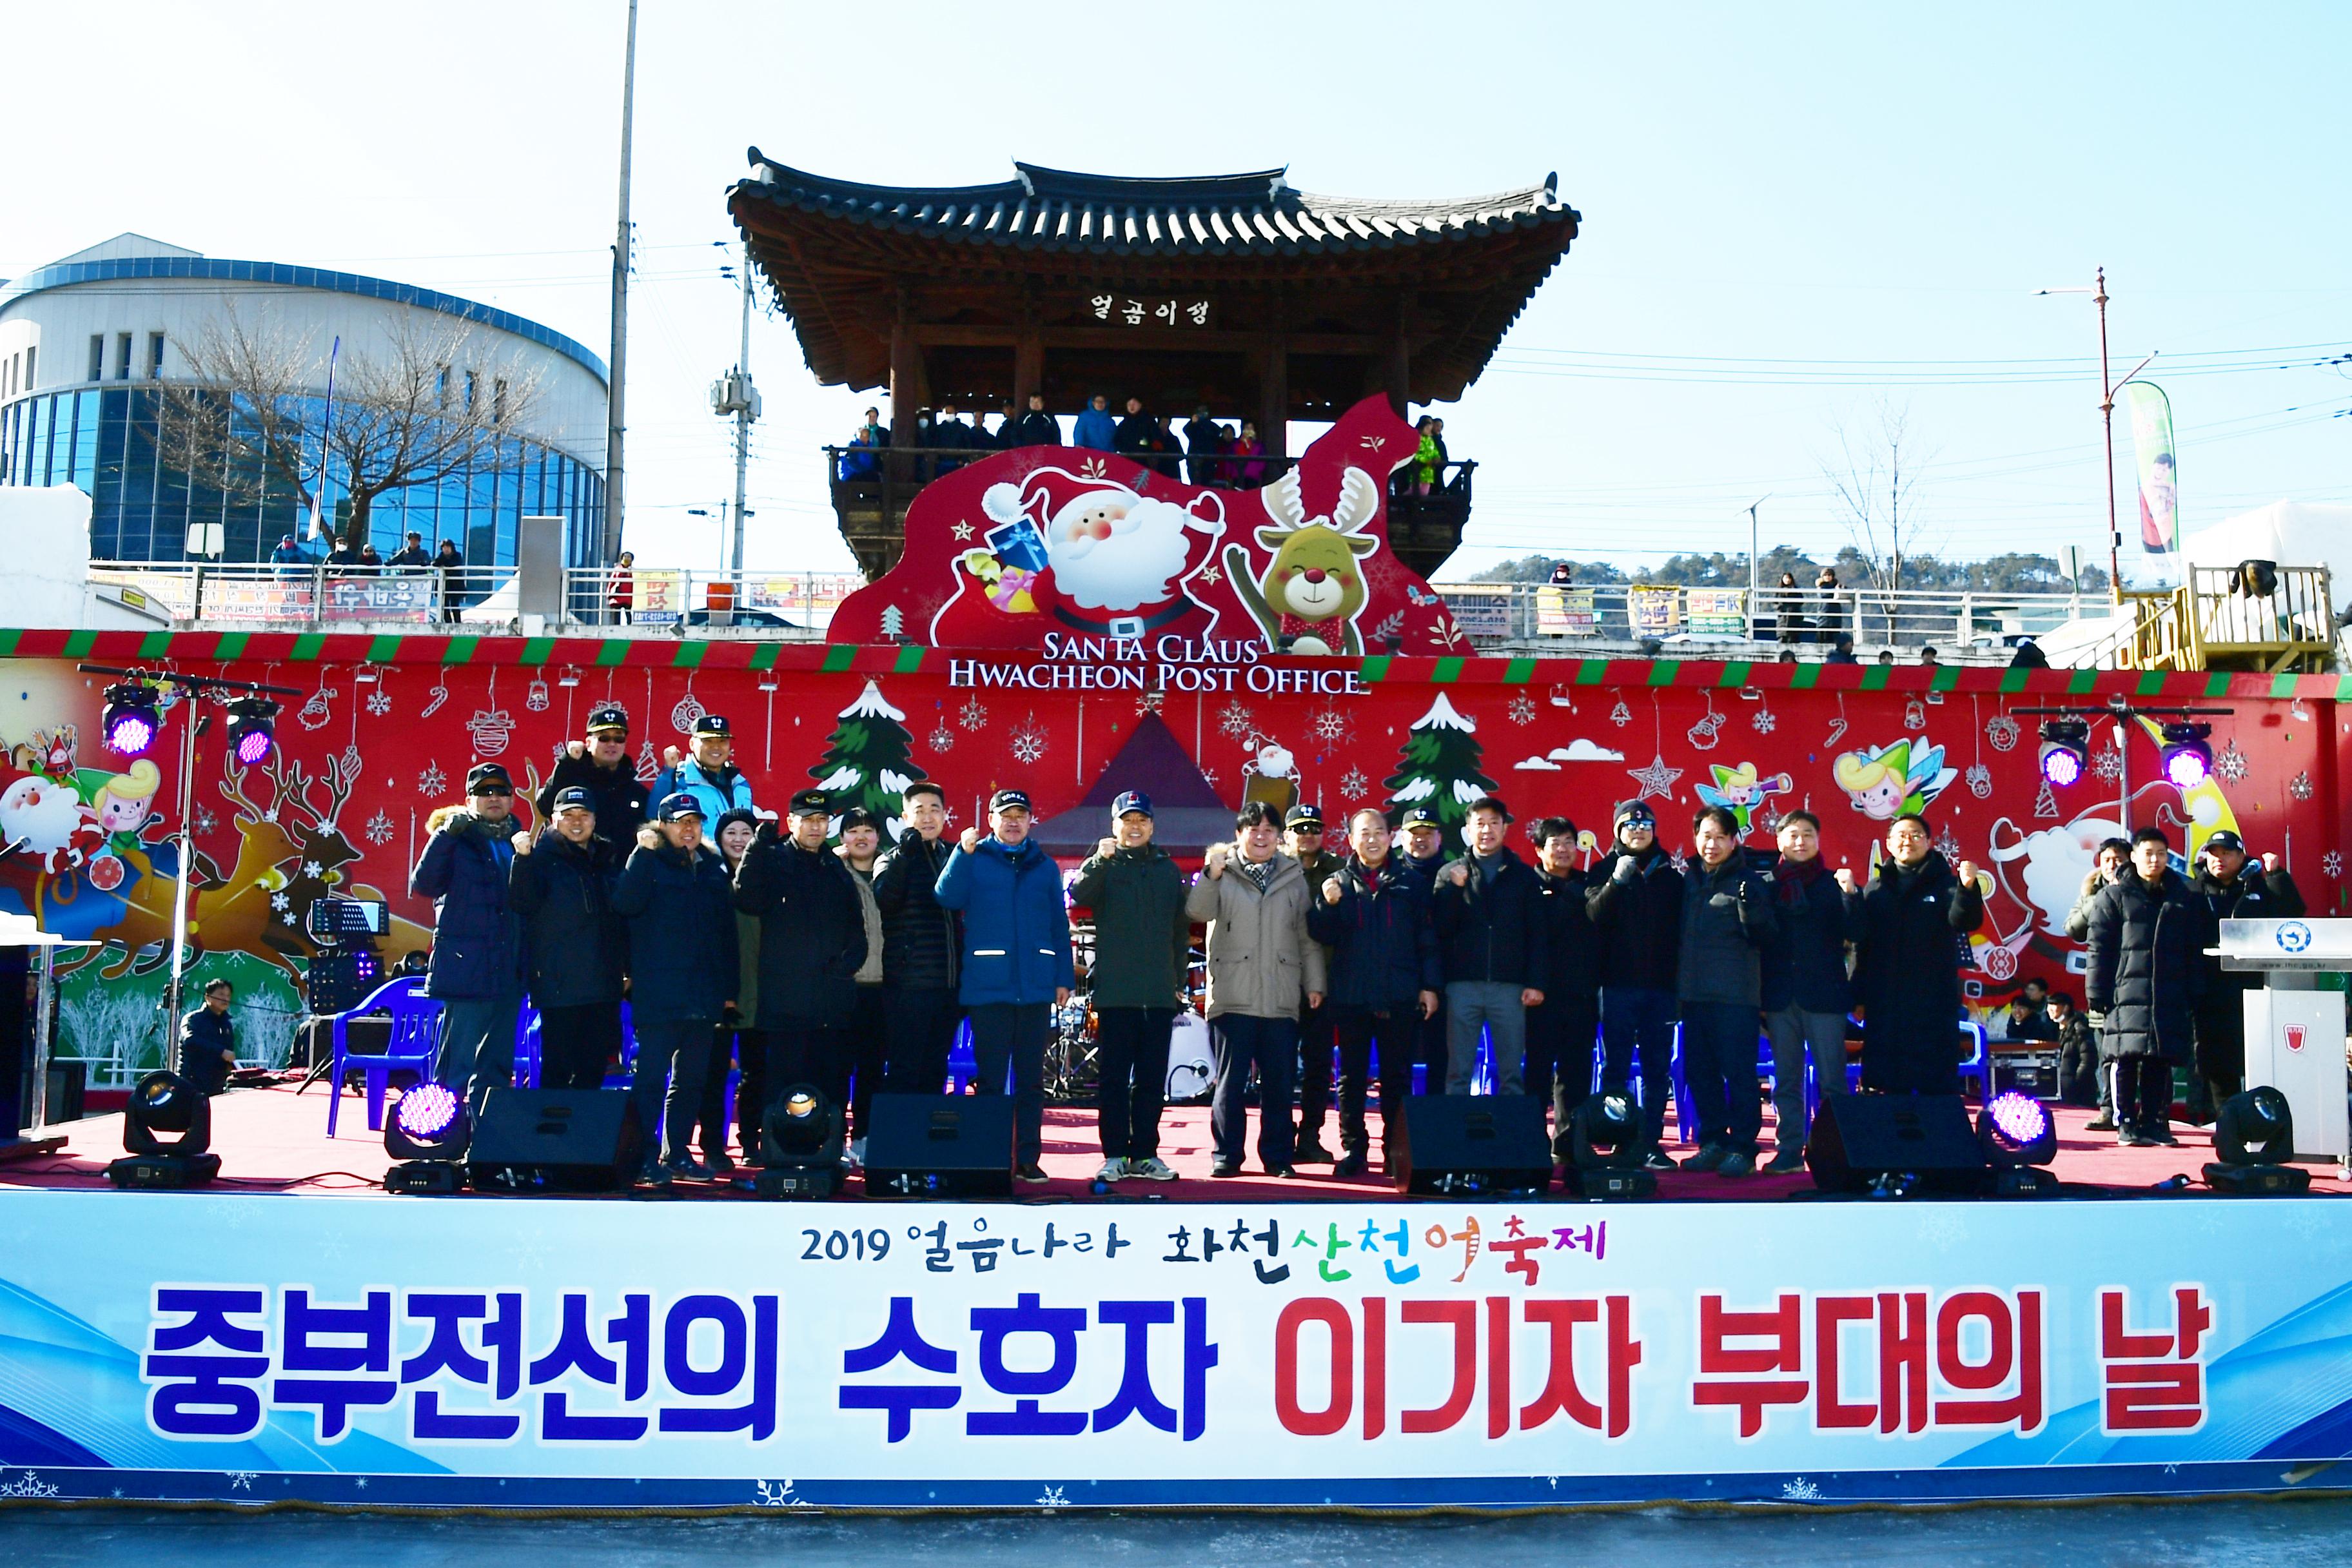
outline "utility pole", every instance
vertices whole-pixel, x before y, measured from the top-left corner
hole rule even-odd
[[[2112,419],[2115,389],[2110,378],[2106,308],[2108,301],[2102,266],[2096,269],[2095,297],[2099,321],[2102,404],[2110,545],[2110,591],[2112,603],[2121,603],[2119,566],[2120,541],[2115,482]]]
[[[1750,640],[1754,640],[1759,621],[1760,578],[1759,536],[1758,515],[1761,505],[1771,498],[1769,493],[1746,509],[1750,519],[1750,577],[1748,604],[1748,619]]]
[[[621,122],[617,226],[613,264],[608,396],[608,426],[605,472],[606,501],[603,558],[607,563],[616,558],[623,536],[625,482],[624,458],[627,284],[633,249],[630,195],[635,53],[638,0],[629,0]]]
[[[744,565],[746,479],[748,457],[748,432],[757,402],[755,394],[741,399],[736,418],[735,479],[732,549],[730,568],[740,589]],[[748,366],[750,318],[751,299],[751,266],[747,251],[743,269],[738,369],[747,392],[751,392],[751,374]]]

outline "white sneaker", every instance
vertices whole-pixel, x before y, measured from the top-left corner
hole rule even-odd
[[[1175,1179],[1177,1173],[1158,1157],[1149,1157],[1139,1161],[1130,1162],[1128,1173],[1131,1177],[1155,1181],[1170,1181]]]
[[[1113,1157],[1105,1160],[1093,1179],[1104,1183],[1114,1183],[1127,1179],[1130,1173],[1129,1163],[1124,1158]]]

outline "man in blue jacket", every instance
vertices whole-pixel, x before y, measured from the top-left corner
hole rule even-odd
[[[1107,395],[1097,392],[1090,399],[1087,407],[1076,416],[1072,442],[1078,447],[1107,452],[1114,449],[1117,423],[1108,410]]]
[[[633,1026],[638,1040],[632,1095],[646,1151],[642,1181],[666,1188],[673,1175],[708,1178],[714,1173],[693,1158],[688,1142],[710,1054],[709,1042],[739,981],[740,947],[728,875],[722,857],[702,840],[702,819],[696,798],[680,792],[666,796],[656,806],[656,823],[642,829],[613,895],[613,910],[628,921]]]
[[[1377,1052],[1384,1154],[1410,1092],[1416,1026],[1436,1013],[1443,979],[1428,898],[1418,879],[1391,851],[1385,814],[1365,807],[1349,818],[1350,857],[1317,886],[1308,916],[1309,935],[1328,948],[1327,1014],[1336,1029],[1340,1063],[1339,1117],[1342,1154],[1333,1169],[1336,1178],[1358,1177],[1368,1169],[1369,1140],[1364,1114],[1373,1055]]]
[[[716,713],[705,713],[695,723],[690,758],[675,758],[656,780],[650,795],[656,802],[680,792],[695,796],[705,822],[715,822],[729,810],[756,811],[750,782],[731,763],[733,737],[730,720]]]
[[[411,877],[411,893],[435,902],[436,926],[425,994],[443,1004],[436,1079],[464,1097],[471,1113],[478,1117],[489,1088],[511,1087],[515,1037],[522,992],[520,925],[509,904],[512,785],[504,767],[483,763],[468,772],[467,805],[436,810],[429,820],[431,837]]]
[[[1029,797],[1022,790],[998,790],[990,801],[991,833],[984,838],[977,827],[967,827],[937,882],[938,904],[964,915],[960,999],[969,1011],[977,1068],[976,1092],[1003,1094],[1009,1067],[1013,1087],[1015,1127],[1014,1174],[1024,1183],[1043,1183],[1046,1178],[1041,1165],[1044,1059],[1054,1009],[1067,1002],[1075,979],[1073,952],[1060,877],[1055,862],[1029,837],[1033,817]]]
[[[178,1045],[177,1073],[207,1097],[223,1093],[236,1065],[235,1041],[229,1013],[234,994],[230,981],[214,977],[204,985],[202,1005],[182,1018]]]

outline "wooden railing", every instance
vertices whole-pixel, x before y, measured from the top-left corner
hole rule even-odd
[[[2333,658],[2336,641],[2330,576],[2327,567],[2274,567],[2273,583],[2251,582],[2241,567],[2191,566],[2185,584],[2167,593],[2126,594],[2126,602],[2137,605],[2137,618],[2129,644],[2117,649],[2122,667],[2162,670],[2239,669],[2274,673],[2324,669]]]

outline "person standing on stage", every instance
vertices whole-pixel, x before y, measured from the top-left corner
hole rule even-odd
[[[434,900],[436,920],[425,994],[443,1004],[436,1079],[463,1096],[470,1114],[478,1118],[488,1089],[512,1086],[514,1046],[523,985],[520,924],[509,901],[512,784],[503,766],[482,763],[468,771],[467,805],[436,809],[428,819],[429,839],[409,880],[412,896]]]
[[[676,1176],[708,1178],[714,1173],[691,1156],[689,1138],[709,1056],[712,1033],[731,999],[738,976],[738,937],[722,858],[703,841],[700,802],[678,791],[659,801],[656,824],[641,829],[614,893],[613,910],[628,921],[632,1023],[637,1044],[631,1096],[646,1150],[641,1182],[666,1188]]]
[[[1451,858],[1440,816],[1433,808],[1425,805],[1410,807],[1402,814],[1402,851],[1399,858],[1402,869],[1416,879],[1425,898],[1433,902],[1438,872]],[[1415,1029],[1414,1062],[1423,1069],[1424,1093],[1442,1093],[1448,1057],[1446,1014],[1442,988],[1436,1013],[1420,1020]]]
[[[2130,841],[2126,838],[2112,837],[2103,841],[2096,851],[2094,868],[2084,878],[2076,902],[2063,924],[2067,936],[2078,942],[2087,942],[2090,915],[2096,900],[2106,889],[2129,875]],[[2098,1088],[2097,1115],[2084,1125],[2087,1131],[2113,1132],[2118,1130],[2112,1098],[2113,1077],[2105,1070],[2103,1054],[2100,1068],[2095,1076]],[[2096,1048],[2100,1032],[2096,1024],[2085,1019]]]
[[[1091,999],[1097,1016],[1098,1126],[1104,1158],[1097,1180],[1171,1180],[1175,1173],[1159,1158],[1159,1121],[1164,1100],[1172,1026],[1188,975],[1191,923],[1185,913],[1186,880],[1171,855],[1154,843],[1151,802],[1139,791],[1121,793],[1112,803],[1113,832],[1080,867],[1069,890],[1072,903],[1091,910],[1096,927]]]
[[[1368,1168],[1369,1135],[1364,1114],[1374,1055],[1378,1055],[1384,1172],[1392,1171],[1404,1100],[1410,1093],[1416,1026],[1437,1011],[1443,975],[1428,892],[1391,847],[1387,817],[1377,809],[1364,808],[1349,818],[1351,857],[1317,886],[1308,918],[1309,935],[1327,951],[1329,994],[1323,1007],[1335,1030],[1340,1061],[1339,1128],[1342,1152],[1333,1174],[1343,1179],[1362,1175]]]
[[[1670,1087],[1678,980],[1683,876],[1656,841],[1655,816],[1644,800],[1621,802],[1612,813],[1614,845],[1591,875],[1586,907],[1598,935],[1601,973],[1600,998],[1604,1091],[1622,1094],[1629,1091],[1638,1055],[1648,1168],[1675,1169],[1660,1146]]]
[[[230,981],[215,977],[204,984],[201,1005],[184,1016],[179,1027],[176,1071],[200,1093],[211,1098],[224,1092],[236,1062],[233,1028],[229,1015],[234,994]]]
[[[656,799],[682,792],[695,796],[707,821],[714,822],[730,809],[757,810],[750,781],[731,763],[733,738],[730,721],[721,714],[705,713],[695,721],[691,756],[681,759],[671,747],[667,755],[667,764],[652,787]]]
[[[620,1005],[627,955],[625,930],[612,908],[613,885],[620,871],[620,855],[598,832],[593,795],[577,784],[557,792],[551,815],[537,837],[520,831],[513,835],[509,900],[521,922],[529,993],[541,1020],[541,1089],[600,1089],[608,1068],[621,1054]]]
[[[2102,893],[2090,912],[2085,994],[2087,1012],[2102,1016],[2102,1055],[2110,1071],[2119,1146],[2177,1145],[2168,1126],[2174,1065],[2192,1063],[2195,1014],[2205,991],[2204,954],[2210,917],[2207,906],[2169,865],[2169,838],[2159,827],[2143,826],[2131,837],[2131,874]]]
[[[1753,1174],[1760,1124],[1760,1088],[1756,1076],[1761,982],[1759,951],[1777,927],[1769,889],[1747,867],[1739,844],[1740,822],[1728,808],[1709,805],[1693,818],[1695,854],[1685,870],[1677,987],[1685,1079],[1689,1089],[1699,1151],[1683,1167],[1736,1179]]]
[[[2294,919],[2306,914],[2305,901],[2275,854],[2265,855],[2258,865],[2252,864],[2238,833],[2225,829],[2210,834],[2204,842],[2193,890],[2205,905],[2211,926],[2207,945],[2218,941],[2218,924],[2225,920]],[[2246,991],[2260,987],[2263,977],[2258,971],[2225,971],[2219,958],[2200,955],[2204,986],[2195,1016],[2195,1077],[2211,1110],[2241,1089],[2245,1070],[2243,997]]]
[[[625,856],[645,821],[651,795],[637,778],[628,752],[628,717],[625,708],[609,703],[593,708],[588,717],[584,741],[568,742],[535,803],[542,820],[553,820],[556,797],[566,789],[583,788],[590,796],[599,836],[614,847],[615,856]]]
[[[1966,937],[1982,920],[1983,905],[1975,863],[1964,858],[1955,869],[1933,846],[1924,818],[1908,812],[1893,819],[1885,842],[1888,856],[1864,894],[1853,981],[1864,1011],[1864,1087],[1884,1093],[1950,1094],[1958,1091],[1958,1027],[1962,1016],[1960,969]],[[1841,872],[1842,889],[1852,873]]]
[[[1771,884],[1778,925],[1762,952],[1761,1002],[1772,1059],[1776,1149],[1766,1173],[1784,1174],[1801,1170],[1810,1129],[1804,1084],[1805,1056],[1810,1049],[1819,1094],[1824,1097],[1845,1094],[1849,1086],[1845,1046],[1852,993],[1847,963],[1847,948],[1860,934],[1863,901],[1849,872],[1832,873],[1820,858],[1820,821],[1809,811],[1796,810],[1781,817],[1777,835],[1780,857]]]
[[[1236,840],[1207,847],[1202,871],[1187,895],[1188,920],[1207,926],[1208,1006],[1214,1076],[1212,1115],[1213,1177],[1239,1175],[1246,1132],[1245,1091],[1253,1068],[1260,1085],[1259,1162],[1266,1175],[1286,1178],[1295,1174],[1294,1072],[1301,1007],[1319,1006],[1328,986],[1321,949],[1308,932],[1310,893],[1298,861],[1277,852],[1278,820],[1275,809],[1263,801],[1246,802],[1236,816]]]
[[[716,1027],[696,1119],[702,1163],[721,1176],[733,1172],[734,1163],[728,1153],[727,1079],[731,1065],[736,1072],[735,1120],[746,1163],[758,1163],[761,1156],[761,1112],[765,1104],[764,1060],[751,1020],[756,1016],[760,921],[737,910],[738,980],[732,998]],[[723,813],[712,831],[731,888],[742,859],[756,837],[759,820],[751,812],[739,809]]]
[[[1538,983],[1549,967],[1546,923],[1540,909],[1541,889],[1534,872],[1504,843],[1511,819],[1501,799],[1486,795],[1471,804],[1467,821],[1471,855],[1444,868],[1438,876],[1433,913],[1443,955],[1449,1024],[1446,1093],[1470,1093],[1482,1031],[1490,1036],[1496,1093],[1520,1094],[1528,1009],[1541,1005],[1546,998]]]
[[[974,1089],[981,1094],[1003,1094],[1010,1070],[1015,1124],[1014,1175],[1027,1184],[1047,1180],[1041,1165],[1045,1057],[1055,1009],[1066,1003],[1075,983],[1074,956],[1060,879],[1053,859],[1029,837],[1033,817],[1029,797],[1020,790],[1000,789],[991,797],[989,836],[967,827],[936,884],[938,903],[963,915],[961,998],[971,1017],[977,1074]]]
[[[1589,879],[1574,865],[1580,837],[1575,824],[1565,816],[1544,818],[1535,826],[1541,919],[1546,933],[1547,965],[1538,983],[1546,1001],[1528,1012],[1522,1082],[1528,1092],[1551,1096],[1555,1148],[1561,1150],[1570,1118],[1590,1093],[1599,1026],[1599,940],[1588,912]]]
[[[853,1168],[862,1168],[874,1095],[881,1089],[886,1072],[887,1049],[885,1005],[886,941],[879,908],[872,885],[880,844],[881,821],[869,808],[855,805],[842,814],[836,826],[840,842],[835,853],[850,872],[858,897],[866,945],[865,959],[854,975],[855,994],[848,1024],[848,1058],[854,1081],[849,1099],[848,1161]]]
[[[755,1021],[764,1062],[764,1091],[771,1104],[796,1085],[812,1085],[845,1116],[853,1049],[848,1031],[856,1004],[856,976],[867,957],[866,923],[853,875],[841,858],[827,849],[831,802],[824,791],[811,789],[794,794],[788,805],[789,839],[780,839],[773,823],[763,821],[735,874],[734,908],[761,921]],[[764,1128],[765,1104],[753,1125]]]
[[[958,915],[937,903],[936,887],[951,848],[943,839],[946,808],[941,788],[926,781],[907,785],[902,796],[902,827],[897,845],[878,859],[872,886],[884,924],[884,970],[890,979],[883,994],[890,1093],[942,1094],[951,1047],[963,1016],[958,994],[961,939]]]
[[[1332,1024],[1324,1006],[1306,1008],[1301,1015],[1298,1133],[1292,1163],[1331,1163],[1336,1156],[1321,1143],[1320,1132],[1332,1099],[1332,1078],[1336,1043]],[[1286,817],[1286,852],[1299,862],[1311,894],[1340,869],[1341,858],[1326,848],[1327,832],[1318,805],[1303,802],[1291,807]],[[1331,955],[1327,946],[1323,955],[1328,973]]]

